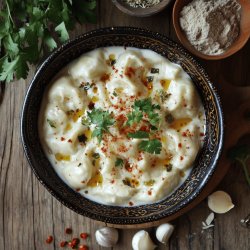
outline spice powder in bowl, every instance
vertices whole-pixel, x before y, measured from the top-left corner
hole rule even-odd
[[[240,33],[241,5],[235,0],[219,0],[221,1],[211,0],[207,1],[201,0],[193,0],[181,10],[180,15],[180,25],[185,33],[187,38],[191,44],[199,51],[204,54],[209,55],[219,55],[224,53],[235,41],[238,37]]]

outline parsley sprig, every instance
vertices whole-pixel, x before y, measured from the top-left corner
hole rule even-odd
[[[69,39],[68,30],[72,29],[76,21],[83,23],[86,22],[95,22],[96,18],[95,12],[96,4],[96,0],[24,0],[20,1],[14,0],[6,0],[2,10],[0,12],[0,44],[3,56],[0,59],[0,81],[4,81],[9,82],[13,80],[14,76],[18,79],[27,77],[28,71],[28,64],[35,64],[46,52],[46,50],[52,51],[60,42],[64,42]]]
[[[160,106],[152,103],[152,99],[150,98],[144,98],[146,99],[136,100],[133,106],[133,111],[127,115],[128,121],[127,119],[126,125],[133,125],[134,123],[138,123],[142,120],[143,116],[143,115],[147,115],[148,121],[149,122],[151,126],[151,130],[157,130],[157,126],[159,125],[160,119],[159,113],[155,112],[155,110],[160,110]],[[160,154],[162,147],[162,143],[157,139],[150,139],[150,133],[148,132],[139,130],[133,133],[128,133],[128,137],[130,138],[143,139],[149,139],[147,140],[143,140],[139,143],[138,148],[139,146],[139,150],[147,152],[153,154]]]
[[[109,127],[113,125],[115,123],[115,119],[113,119],[110,113],[101,109],[94,109],[90,112],[87,112],[88,117],[91,123],[94,124],[95,124],[95,129],[93,130],[92,137],[97,137],[99,142],[101,142],[103,135],[103,133],[108,132],[109,132]]]
[[[143,116],[143,114],[146,114],[148,116],[148,120],[151,125],[153,126],[157,126],[159,123],[160,119],[159,114],[154,111],[160,109],[160,106],[152,103],[152,99],[150,98],[144,98],[146,99],[136,100],[133,106],[133,111],[128,114],[127,116],[128,120],[127,119],[126,125],[133,125],[134,123],[138,123],[142,120]]]

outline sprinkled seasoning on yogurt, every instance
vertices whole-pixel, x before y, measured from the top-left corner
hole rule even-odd
[[[44,151],[58,175],[73,189],[88,198],[100,203],[125,206],[131,206],[159,201],[175,190],[188,176],[197,155],[203,143],[205,131],[205,120],[204,109],[195,87],[191,79],[179,65],[173,63],[153,51],[144,49],[117,47],[106,47],[97,49],[84,54],[64,68],[48,87],[45,93],[39,117],[39,132]]]

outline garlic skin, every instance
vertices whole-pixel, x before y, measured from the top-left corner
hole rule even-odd
[[[105,227],[104,228],[98,229],[95,233],[96,240],[99,245],[105,247],[111,247],[113,246],[117,243],[118,239],[118,233],[117,229],[113,228]]]
[[[132,246],[133,250],[152,250],[156,248],[156,246],[152,241],[148,233],[144,230],[139,230],[133,237],[132,242]]]
[[[221,214],[225,213],[232,209],[234,206],[234,205],[231,198],[226,192],[222,191],[217,191],[208,196],[208,206],[210,209],[211,210],[216,213]]]
[[[156,232],[156,238],[162,243],[166,245],[168,241],[174,230],[174,226],[173,225],[168,223],[165,223],[157,227]]]

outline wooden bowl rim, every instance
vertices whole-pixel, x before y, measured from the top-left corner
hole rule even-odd
[[[200,52],[192,45],[191,44],[182,30],[180,26],[179,19],[179,15],[182,8],[190,2],[193,0],[176,0],[173,8],[172,19],[174,28],[177,36],[182,45],[194,55],[203,59],[210,60],[218,60],[226,58],[236,53],[243,48],[245,44],[246,44],[250,37],[250,30],[248,33],[244,30],[246,25],[248,24],[245,25],[245,21],[247,24],[247,12],[249,12],[249,16],[250,14],[250,3],[249,3],[245,0],[238,0],[238,1],[241,6],[243,11],[241,11],[240,29],[240,33],[238,37],[234,43],[223,53],[218,55],[207,55]]]

